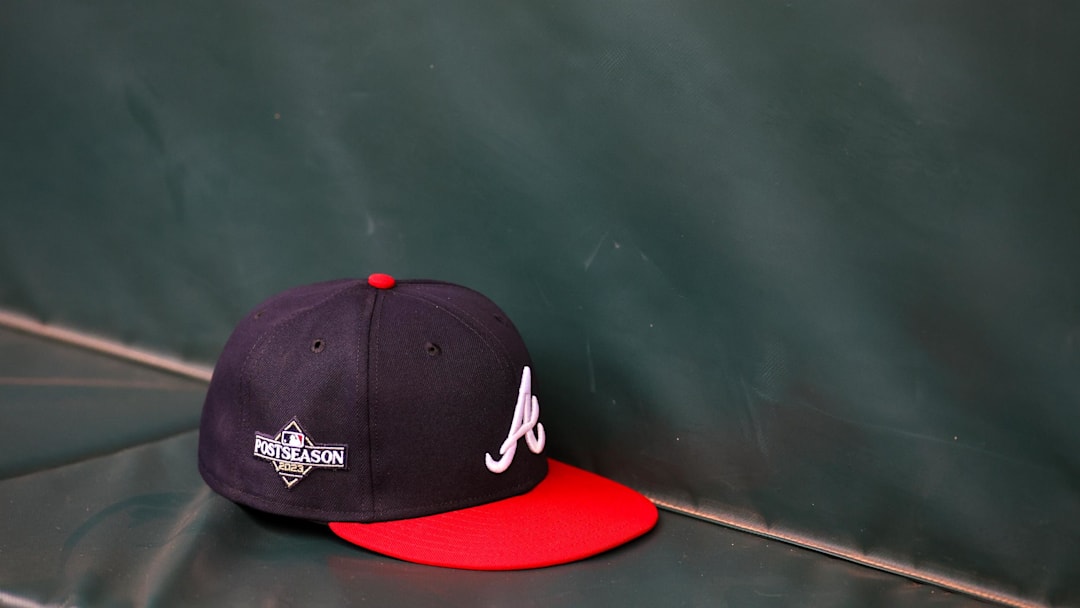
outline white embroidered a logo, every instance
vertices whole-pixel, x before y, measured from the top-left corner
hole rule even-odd
[[[520,439],[524,437],[529,448],[533,453],[538,454],[543,450],[546,438],[543,426],[539,421],[539,406],[537,397],[533,396],[531,390],[531,369],[525,365],[523,372],[514,414],[509,433],[499,450],[500,456],[498,460],[493,459],[490,453],[485,454],[487,468],[494,473],[502,473],[509,467],[513,460]]]

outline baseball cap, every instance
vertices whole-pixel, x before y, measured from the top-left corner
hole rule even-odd
[[[506,314],[481,293],[449,282],[397,279],[376,273],[366,279],[343,279],[292,288],[267,299],[239,322],[218,359],[202,411],[198,455],[200,474],[213,490],[237,503],[265,512],[324,523],[340,538],[375,552],[416,563],[477,570],[509,570],[549,566],[578,560],[609,550],[648,532],[657,522],[656,506],[627,486],[545,456],[547,433],[540,414],[540,380],[522,338]]]

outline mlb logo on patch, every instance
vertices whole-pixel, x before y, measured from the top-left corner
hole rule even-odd
[[[282,443],[290,447],[303,447],[305,437],[303,433],[292,431],[282,431]]]

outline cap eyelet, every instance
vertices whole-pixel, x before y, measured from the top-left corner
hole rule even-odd
[[[438,356],[441,352],[441,348],[436,344],[431,342],[427,342],[424,346],[425,353],[430,356]]]
[[[259,319],[263,315],[265,311],[263,310],[258,310],[253,316],[254,319]]]
[[[311,348],[312,353],[319,353],[323,351],[325,347],[325,342],[321,339],[317,339],[312,342]]]

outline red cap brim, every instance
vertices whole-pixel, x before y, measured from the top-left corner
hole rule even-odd
[[[415,563],[474,570],[510,570],[544,567],[578,560],[612,549],[649,531],[658,519],[657,509],[649,500],[632,489],[584,470],[549,459],[549,473],[535,488],[524,494],[474,507],[411,519],[372,523],[334,522],[328,525],[334,533],[352,543],[379,553]]]

